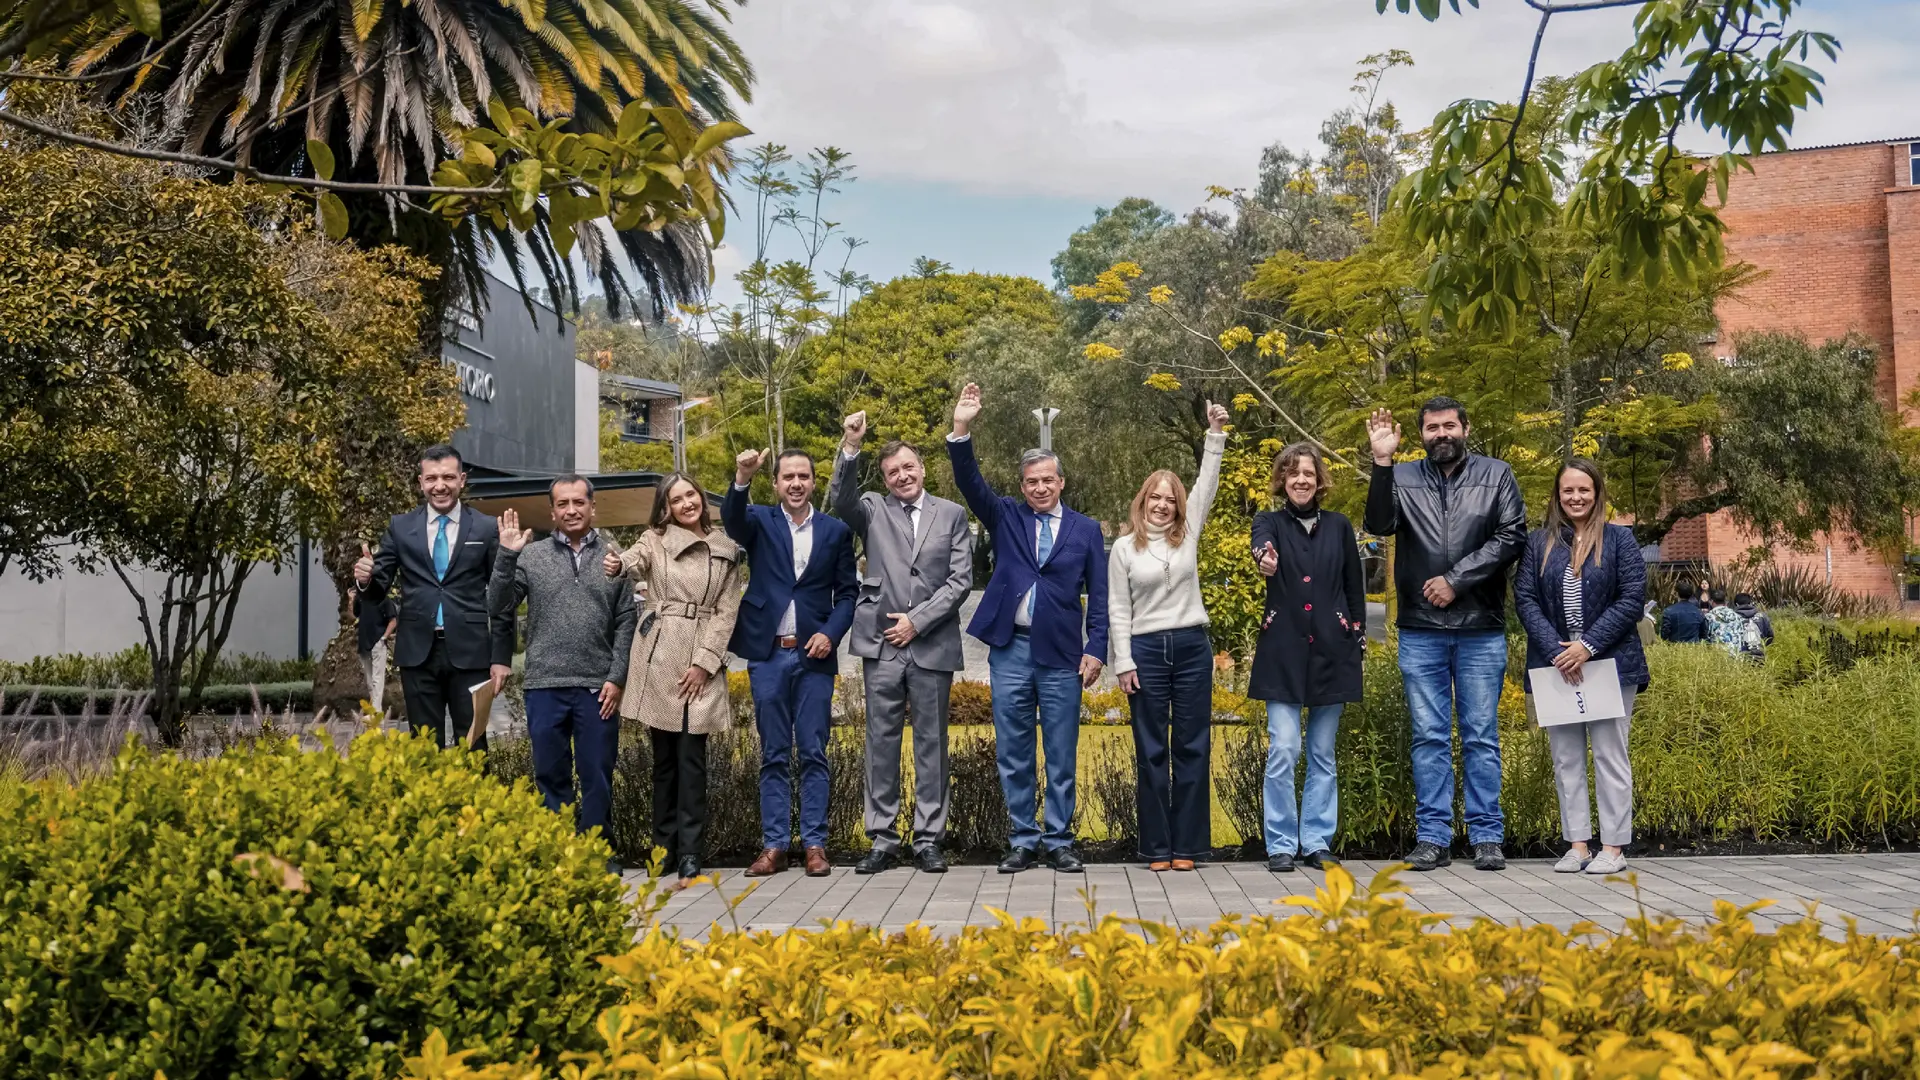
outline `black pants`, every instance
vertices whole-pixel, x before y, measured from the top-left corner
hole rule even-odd
[[[450,747],[464,742],[473,720],[472,687],[490,678],[490,671],[455,668],[448,660],[444,638],[436,634],[425,664],[401,668],[400,674],[408,721],[412,732],[431,731],[442,747]],[[447,730],[446,717],[450,713],[453,721],[451,734]],[[484,731],[476,747],[485,750]]]
[[[703,859],[703,837],[708,815],[707,796],[707,735],[668,731],[649,727],[653,760],[653,829],[654,845],[667,851],[664,870],[671,873],[686,856],[699,861]]]
[[[1210,734],[1212,655],[1208,633],[1202,626],[1136,635],[1131,643],[1140,689],[1129,698],[1137,760],[1138,831],[1141,856],[1149,862],[1173,858],[1202,859],[1211,854]]]

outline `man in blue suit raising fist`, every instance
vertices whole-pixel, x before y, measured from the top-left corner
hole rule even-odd
[[[954,409],[948,449],[957,487],[993,540],[994,570],[967,632],[988,644],[998,769],[1011,821],[1010,852],[998,867],[1003,874],[1023,871],[1044,858],[1057,872],[1081,872],[1072,832],[1081,690],[1097,681],[1107,652],[1107,564],[1102,532],[1096,522],[1060,504],[1065,482],[1058,458],[1049,450],[1029,450],[1021,457],[1021,501],[997,495],[979,471],[968,428],[981,410],[980,388],[968,383]],[[1044,747],[1047,782],[1044,829],[1036,823],[1035,718]]]
[[[749,483],[772,452],[743,451],[736,459],[735,481],[721,504],[726,533],[748,553],[750,577],[728,648],[746,660],[762,749],[760,782],[763,849],[746,876],[767,876],[785,870],[791,843],[790,754],[798,751],[801,833],[807,875],[824,876],[831,872],[826,852],[829,775],[826,748],[837,663],[835,651],[851,624],[858,583],[852,534],[847,525],[812,508],[816,482],[813,462],[804,451],[789,448],[776,458],[774,486],[781,503],[775,508],[749,504]]]

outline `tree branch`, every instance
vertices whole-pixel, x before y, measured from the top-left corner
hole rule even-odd
[[[183,41],[224,8],[223,4],[215,3],[175,35],[135,62],[113,69],[81,75],[61,75],[22,71],[16,67],[0,73],[0,79],[61,83],[77,83],[99,81],[134,72],[153,63],[176,45]]]
[[[123,156],[225,171],[261,182],[324,190],[384,194],[408,194],[486,197],[507,193],[505,187],[453,187],[337,181],[268,173],[233,161],[171,151],[154,150],[83,135],[29,119],[0,108],[0,123],[18,127],[57,141]]]
[[[1738,499],[1731,490],[1724,488],[1683,500],[1669,508],[1667,512],[1650,522],[1637,522],[1633,527],[1636,537],[1642,545],[1658,543],[1681,522],[1690,518],[1707,515],[1737,505]]]

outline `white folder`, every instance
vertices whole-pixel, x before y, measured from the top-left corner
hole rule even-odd
[[[1583,665],[1581,682],[1577,685],[1569,683],[1556,667],[1528,669],[1537,721],[1543,727],[1625,717],[1626,711],[1615,661],[1611,659],[1590,661]]]

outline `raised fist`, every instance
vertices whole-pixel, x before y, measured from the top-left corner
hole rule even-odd
[[[501,547],[510,551],[519,552],[525,547],[532,535],[532,530],[520,528],[517,510],[507,509],[502,512],[499,521],[499,542]]]
[[[736,483],[742,485],[747,484],[771,455],[771,449],[767,448],[760,451],[742,451],[736,458]]]
[[[1401,427],[1393,420],[1390,409],[1380,408],[1372,413],[1368,421],[1368,432],[1371,453],[1377,465],[1390,465],[1402,439]]]
[[[1229,420],[1229,413],[1227,407],[1214,402],[1208,402],[1206,408],[1209,431],[1217,433],[1224,431]]]
[[[863,442],[868,430],[866,414],[863,410],[848,415],[843,421],[843,446],[849,450],[857,450]]]

